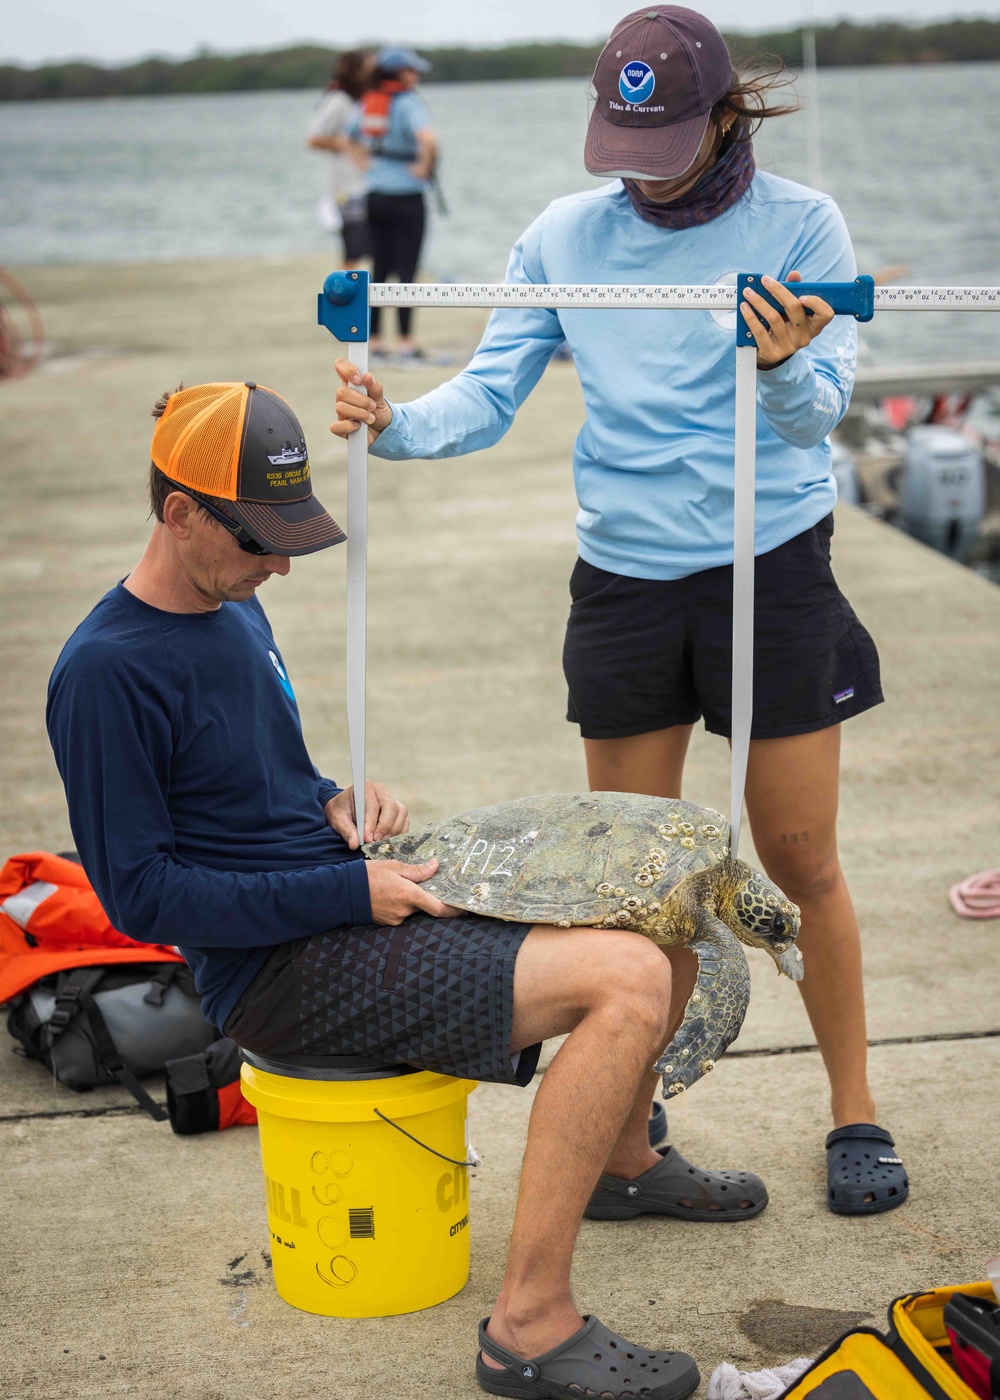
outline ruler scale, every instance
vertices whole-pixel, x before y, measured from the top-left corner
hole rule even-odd
[[[741,274],[736,285],[508,284],[502,283],[372,284],[366,272],[331,272],[318,296],[318,320],[342,343],[363,375],[367,368],[370,306],[455,307],[494,309],[551,309],[736,311],[746,286],[751,285],[773,306],[779,305],[760,285],[760,274]],[[751,335],[737,311],[734,456],[734,524],[732,758],[730,804],[731,853],[737,857],[752,719],[754,564],[754,493],[756,438],[756,350]],[[365,715],[368,443],[364,426],[348,438],[347,716],[357,827],[363,838],[365,775]],[[796,296],[819,295],[838,313],[866,322],[877,312],[1000,312],[1000,287],[930,286],[874,286],[873,278],[861,276],[851,283],[784,283]]]
[[[382,306],[571,309],[577,308],[620,309],[736,310],[738,292],[735,285],[699,286],[628,285],[450,284],[371,284],[369,304]],[[1000,311],[1000,287],[924,287],[888,286],[873,288],[874,311]],[[805,284],[788,283],[790,290]]]

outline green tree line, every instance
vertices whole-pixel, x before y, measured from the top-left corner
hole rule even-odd
[[[309,88],[316,89],[326,83],[336,51],[317,45],[301,45],[268,52],[224,56],[205,51],[187,60],[152,58],[114,68],[83,62],[70,62],[27,68],[15,65],[0,66],[0,101]],[[917,26],[895,23],[857,24],[845,21],[816,28],[817,62],[822,67],[1000,60],[1000,20],[966,19]],[[533,43],[486,49],[460,48],[421,49],[434,66],[427,81],[456,82],[590,76],[602,43]],[[773,33],[726,35],[737,61],[745,61],[762,52],[772,53],[794,68],[802,61],[802,29],[792,29]]]

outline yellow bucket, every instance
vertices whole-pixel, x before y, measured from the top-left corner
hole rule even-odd
[[[467,1099],[476,1082],[405,1068],[344,1069],[355,1056],[296,1062],[271,1060],[243,1051],[242,1082],[244,1095],[257,1108],[275,1285],[282,1299],[309,1313],[341,1317],[372,1317],[420,1311],[450,1298],[463,1289],[469,1274],[469,1212],[465,1130]]]

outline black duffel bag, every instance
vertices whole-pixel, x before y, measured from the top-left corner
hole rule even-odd
[[[164,1121],[168,1114],[140,1085],[139,1079],[164,1071],[165,1062],[204,1051],[219,1034],[203,1017],[192,974],[183,963],[157,962],[73,968],[42,978],[12,1000],[7,1027],[27,1056],[44,1064],[58,1082],[79,1092],[113,1082],[121,1083],[156,1121]]]

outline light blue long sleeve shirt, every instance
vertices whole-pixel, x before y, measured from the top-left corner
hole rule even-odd
[[[397,94],[392,100],[388,130],[378,146],[386,155],[373,152],[367,175],[367,189],[373,193],[395,195],[409,195],[423,193],[429,188],[429,181],[413,176],[409,167],[419,158],[418,132],[433,129],[433,119],[426,103],[419,93],[411,90]],[[354,123],[353,134],[362,141],[360,118]]]
[[[568,343],[583,387],[586,415],[573,451],[580,556],[599,569],[642,578],[671,579],[732,562],[735,370],[735,313],[682,310],[495,310],[471,363],[454,379],[409,404],[393,405],[393,421],[372,446],[372,454],[390,460],[449,457],[491,447],[504,435],[559,344]],[[830,197],[773,175],[758,171],[745,198],[711,223],[670,231],[640,220],[620,182],[557,200],[529,227],[512,251],[505,280],[518,284],[734,284],[739,272],[768,273],[783,280],[794,269],[807,281],[850,281],[857,274],[853,250],[842,216]],[[857,340],[854,319],[840,317],[781,366],[758,374],[756,553],[768,552],[820,521],[837,501],[828,435],[845,413],[853,385]]]

